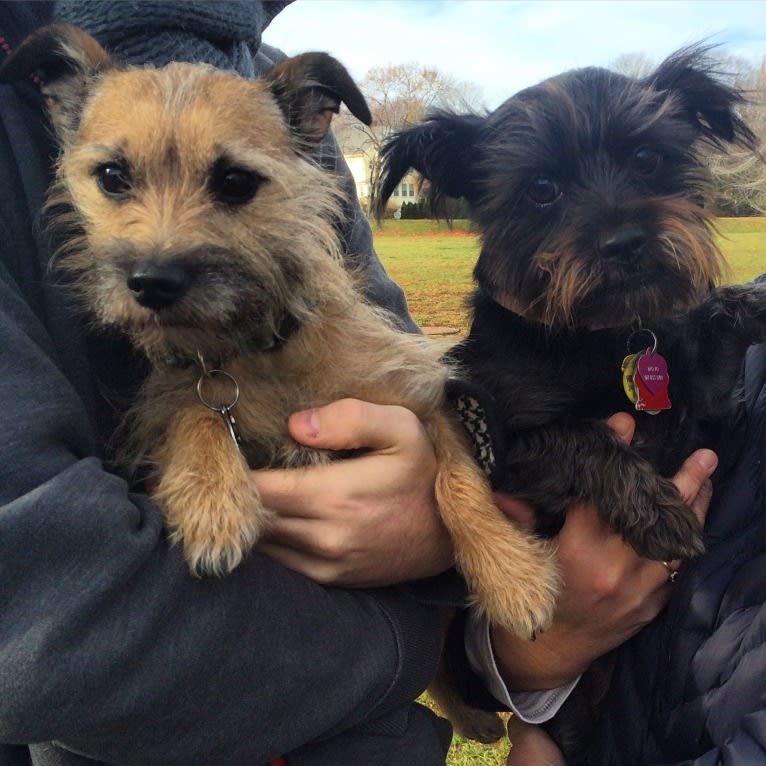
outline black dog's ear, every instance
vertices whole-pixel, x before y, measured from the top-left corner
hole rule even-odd
[[[41,89],[55,130],[62,143],[66,143],[71,135],[77,128],[90,81],[96,75],[113,66],[106,53],[96,40],[79,28],[66,24],[56,24],[43,27],[28,36],[0,67],[0,82],[11,82],[22,79],[33,73],[38,73],[42,80]]]
[[[328,132],[333,115],[338,113],[341,102],[345,103],[351,113],[364,124],[371,125],[372,118],[364,97],[343,65],[328,54],[319,52],[309,52],[290,58],[277,65],[264,76],[290,127],[302,148],[308,148],[319,143]]]
[[[759,141],[737,112],[737,108],[747,100],[739,89],[724,82],[709,53],[715,46],[696,44],[677,51],[660,64],[656,71],[646,79],[647,84],[655,89],[675,94],[685,108],[690,123],[696,127],[704,139],[721,149],[724,143],[736,144],[753,151]]]
[[[446,112],[435,112],[427,117],[423,123],[395,134],[386,140],[381,150],[382,168],[374,196],[373,210],[378,220],[382,217],[386,203],[397,185],[410,169],[416,170],[430,185],[430,202],[433,210],[437,211],[444,197],[465,198],[472,202],[476,198],[475,177],[472,167],[481,127],[485,121],[483,117],[471,114],[462,115]]]

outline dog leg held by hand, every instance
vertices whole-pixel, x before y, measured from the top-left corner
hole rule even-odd
[[[221,428],[220,417],[214,412],[195,409],[181,412],[170,424],[165,442],[157,449],[157,460],[163,467],[153,496],[163,508],[173,541],[183,545],[184,554],[191,571],[198,575],[225,575],[230,573],[247,555],[267,527],[270,513],[262,504],[247,463],[228,433]]]

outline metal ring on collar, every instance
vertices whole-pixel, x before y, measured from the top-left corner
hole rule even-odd
[[[197,391],[200,402],[210,409],[217,412],[227,411],[233,408],[237,403],[239,396],[239,387],[237,381],[231,374],[219,369],[206,370],[199,378],[197,384]],[[203,392],[203,383],[216,376],[221,376],[227,378],[233,386],[233,396],[230,402],[217,405],[212,404],[205,396]]]

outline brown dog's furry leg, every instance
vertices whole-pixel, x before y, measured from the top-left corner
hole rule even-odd
[[[250,550],[268,523],[269,513],[263,506],[247,465],[218,414],[200,407],[182,411],[172,422],[166,440],[156,455],[162,474],[153,496],[163,510],[171,533],[171,539],[182,543],[186,559],[193,573],[223,575],[232,571]]]
[[[456,427],[449,422],[447,415],[441,415],[426,425],[440,465],[436,482],[436,498],[444,522],[453,538],[457,566],[465,578],[475,606],[494,622],[527,638],[548,627],[551,623],[559,586],[559,578],[551,547],[513,525],[494,503],[489,484],[478,470],[463,443]]]

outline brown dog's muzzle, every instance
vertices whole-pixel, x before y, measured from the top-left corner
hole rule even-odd
[[[168,308],[179,301],[187,291],[191,283],[191,279],[188,271],[178,264],[170,263],[160,263],[152,260],[140,263],[127,280],[127,285],[136,300],[140,305],[152,310],[159,310]]]

